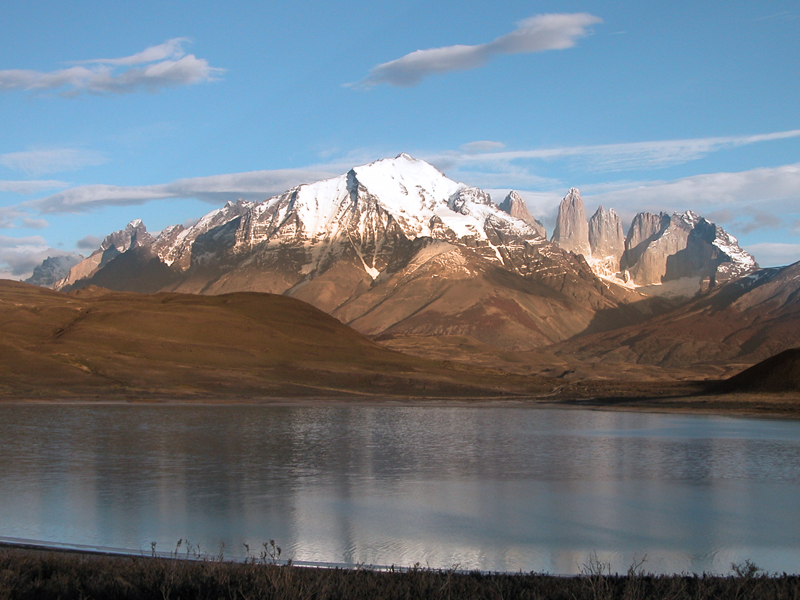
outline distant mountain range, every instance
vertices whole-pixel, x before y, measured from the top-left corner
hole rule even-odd
[[[574,351],[597,358],[618,333],[669,319],[680,304],[726,297],[729,282],[766,281],[752,256],[741,249],[733,236],[691,211],[671,215],[638,213],[626,235],[616,211],[600,208],[587,220],[579,191],[572,188],[561,204],[552,240],[514,191],[497,206],[486,192],[449,179],[426,162],[404,155],[357,167],[336,178],[300,186],[261,202],[230,202],[189,227],[172,225],[153,237],[139,220],[108,236],[94,253],[74,265],[48,258],[29,281],[66,291],[93,285],[114,290],[140,292],[173,291],[209,295],[246,291],[281,293],[308,302],[372,338],[461,335],[507,350],[529,350],[559,343],[575,343]],[[632,350],[625,360],[658,360],[644,351]],[[748,354],[742,349],[715,354],[730,359]],[[596,351],[580,345],[587,337],[598,341]]]

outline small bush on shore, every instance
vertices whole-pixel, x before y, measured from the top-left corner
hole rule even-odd
[[[274,564],[269,558],[241,563],[220,560],[180,560],[175,558],[116,556],[0,549],[0,600],[76,600],[113,598],[122,600],[301,599],[317,600],[446,599],[551,599],[555,600],[610,599],[638,600],[653,599],[800,599],[800,575],[768,575],[747,563],[738,566],[731,576],[701,575],[652,575],[633,568],[625,575],[612,575],[606,570],[591,569],[578,576],[566,577],[538,574],[499,574],[418,568],[401,571],[379,571],[368,569],[323,569]]]

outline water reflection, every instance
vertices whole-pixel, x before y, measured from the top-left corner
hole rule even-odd
[[[797,572],[800,561],[800,424],[792,422],[646,414],[513,408],[170,406],[0,406],[0,536],[149,551],[151,541],[167,551],[182,537],[214,554],[224,541],[227,556],[241,555],[244,541],[254,548],[272,538],[284,547],[284,556],[306,561],[432,566],[576,573],[593,552],[622,571],[638,556],[648,555],[647,568],[658,571],[728,572],[731,562],[749,558],[768,570]]]

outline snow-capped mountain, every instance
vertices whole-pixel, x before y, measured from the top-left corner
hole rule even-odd
[[[128,226],[137,232],[127,249],[106,262],[110,247],[121,250],[109,236],[101,249],[74,268],[61,287],[68,290],[92,284],[128,291],[168,290],[208,294],[238,291],[258,291],[286,294],[305,300],[370,335],[469,335],[504,347],[530,348],[567,338],[589,328],[602,329],[638,317],[647,309],[630,305],[642,296],[596,277],[583,259],[548,242],[535,227],[497,207],[486,192],[452,180],[427,163],[403,154],[354,168],[339,177],[300,186],[259,203],[230,203],[207,215],[192,227],[170,226],[148,242],[135,223]]]
[[[529,225],[500,211],[485,192],[451,180],[427,163],[402,154],[397,157],[354,168],[348,173],[332,179],[300,186],[258,204],[230,203],[220,210],[212,212],[190,229],[169,228],[159,236],[154,249],[165,264],[176,264],[180,270],[189,269],[192,261],[207,265],[219,260],[223,248],[228,258],[249,253],[256,249],[262,254],[272,250],[293,251],[292,261],[301,262],[304,274],[318,273],[328,268],[330,262],[349,250],[356,252],[364,272],[376,279],[392,260],[386,241],[400,236],[410,241],[422,238],[461,242],[480,249],[489,260],[502,261],[499,236],[505,234],[534,242],[539,236]]]

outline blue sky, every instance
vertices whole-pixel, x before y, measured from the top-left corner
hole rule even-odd
[[[94,250],[102,237],[139,217],[153,233],[170,224],[190,222],[232,198],[264,199],[291,186],[344,172],[355,165],[404,152],[432,162],[450,177],[500,194],[517,188],[551,232],[557,204],[570,187],[580,187],[590,213],[601,203],[629,219],[639,210],[694,210],[727,228],[765,266],[800,261],[800,5],[796,2],[588,2],[478,1],[334,2],[46,2],[33,0],[5,5],[0,23],[0,115],[0,276],[23,279],[46,255]]]

